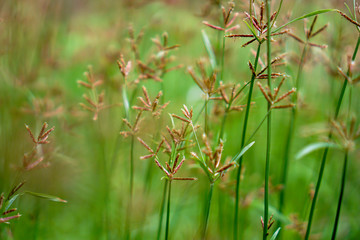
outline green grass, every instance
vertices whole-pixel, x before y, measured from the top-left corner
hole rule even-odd
[[[349,132],[352,117],[360,118],[359,84],[352,84],[339,73],[337,66],[352,80],[360,74],[357,59],[359,32],[355,24],[359,16],[354,13],[354,1],[348,3],[350,12],[345,5],[325,4],[321,1],[265,1],[263,24],[270,23],[269,12],[279,11],[271,31],[260,34],[254,23],[245,18],[244,10],[259,19],[259,3],[249,6],[249,1],[237,3],[232,13],[240,12],[233,25],[240,24],[240,29],[228,32],[211,29],[202,22],[224,27],[221,5],[227,10],[230,5],[225,1],[207,6],[202,1],[161,1],[145,3],[141,1],[126,1],[103,3],[92,1],[45,3],[41,0],[30,1],[6,0],[0,6],[0,190],[6,197],[21,180],[27,181],[16,193],[34,192],[51,195],[23,194],[11,204],[21,216],[8,224],[0,223],[0,239],[256,239],[270,239],[281,225],[281,230],[276,239],[305,239],[315,237],[322,239],[357,239],[360,234],[358,226],[359,178],[358,139],[347,140],[354,143],[344,158],[342,138],[328,121],[336,118]],[[48,137],[50,143],[42,146],[44,161],[51,164],[46,168],[36,168],[31,171],[21,170],[23,155],[30,152],[34,145],[24,125],[28,125],[36,135],[45,121],[56,129]],[[288,75],[277,97],[296,86],[297,92],[278,103],[269,103],[256,85],[261,82],[265,92],[273,94],[281,78],[259,77],[258,73],[276,57],[285,53],[284,64],[267,68],[262,74],[280,73]],[[162,91],[158,104],[171,103],[157,116],[152,113],[160,106],[151,104],[155,109],[142,113],[138,131],[125,139],[119,131],[129,131],[122,118],[133,124],[138,113],[132,106],[144,106],[138,97],[146,98],[141,91],[142,86],[146,87],[151,101]],[[154,152],[164,136],[170,144],[170,154],[165,143],[155,157],[166,170],[171,172],[177,154],[186,159],[175,176],[169,176],[155,164],[154,157],[139,159],[150,152],[136,138],[141,137]],[[79,102],[92,106],[81,96],[86,92],[97,101],[103,90],[105,108],[100,110],[97,121],[92,120],[94,113],[81,108]],[[104,81],[94,91],[79,86],[78,80],[86,81],[84,74],[91,64],[95,80]],[[319,148],[298,159],[295,154],[311,144],[330,140],[339,147]],[[214,74],[218,77],[213,86],[199,86],[185,69],[192,65],[195,74],[202,82]],[[131,64],[131,71],[125,82],[117,64],[121,53]],[[143,30],[143,37],[137,44],[138,58],[131,47],[128,27],[131,23],[136,37]],[[303,20],[307,21],[308,28],[316,21],[313,32],[329,22],[324,31],[310,38],[303,32]],[[177,143],[166,129],[181,129],[183,123],[188,129]],[[286,34],[272,37],[273,42],[264,39],[286,29],[303,40],[304,44]],[[252,37],[228,38],[230,34],[255,34],[258,40],[241,48]],[[241,84],[236,89],[237,99],[225,102],[223,94],[229,97],[234,84]],[[137,86],[131,82],[147,74],[158,75],[164,82],[154,81],[153,75],[141,80]],[[154,45],[155,38],[168,47],[179,43],[179,48],[170,50]],[[185,105],[194,111],[190,121],[181,110]],[[174,61],[161,66],[162,56],[175,56]],[[201,57],[204,64],[204,77],[195,65]],[[276,109],[272,106],[295,103],[292,109]],[[197,181],[177,181],[172,177],[196,177]],[[272,215],[276,223],[267,231],[268,221]],[[348,55],[356,62],[348,72]],[[183,67],[167,73],[166,69],[179,64]],[[224,171],[218,171],[235,159],[236,163]],[[339,9],[353,20],[346,19],[333,9]],[[220,86],[219,79],[224,82],[223,92],[213,90]],[[67,200],[67,204],[49,201],[58,199],[52,196]],[[244,155],[236,155],[254,141]],[[141,68],[139,61],[156,70]],[[219,151],[221,156],[218,166],[214,166]],[[328,45],[325,50],[310,44]],[[239,112],[231,107],[244,105]],[[129,107],[124,106],[124,98],[129,102]],[[195,160],[191,152],[195,152],[199,159]],[[260,227],[262,215],[265,227]],[[40,150],[36,156],[43,156]]]

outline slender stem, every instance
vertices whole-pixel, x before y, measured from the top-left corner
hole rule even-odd
[[[271,139],[271,112],[270,112],[267,119],[267,141],[266,154],[265,175],[264,198],[264,216],[263,223],[264,221],[263,234],[263,240],[267,240],[268,230],[268,226],[269,204],[269,181],[270,161]],[[267,32],[267,66],[268,66],[267,70],[269,91],[271,91],[271,35],[270,37],[271,31],[271,27],[269,28]],[[271,26],[270,5],[271,0],[267,0],[266,4],[267,20],[267,26]],[[269,112],[271,109],[271,104],[269,101],[267,108]]]
[[[115,142],[111,159],[111,164],[110,162],[109,167],[110,177],[116,168],[116,164],[118,163],[117,159],[119,150],[122,142],[122,136],[119,134],[118,133]],[[133,103],[137,94],[139,84],[137,86],[132,93],[130,100],[130,106]],[[118,131],[119,132],[122,128],[123,130],[124,125],[125,125],[123,121],[122,120]],[[126,111],[126,109],[123,118],[127,118]]]
[[[135,138],[133,134],[131,137],[130,154],[130,194],[132,197],[133,193],[133,189],[134,175],[134,140]]]
[[[218,135],[218,141],[216,142],[220,143],[220,141],[223,137],[225,128],[225,125],[227,118],[229,110],[229,108],[228,106],[225,110],[221,125],[219,137]]]
[[[235,204],[234,224],[233,231],[233,239],[236,240],[238,239],[238,222],[239,200],[239,195],[240,179],[241,173],[243,156],[239,160],[239,167],[237,173],[236,184],[235,195],[236,193]],[[248,95],[247,104],[245,114],[242,136],[240,149],[244,148],[245,142],[246,132],[249,115],[253,88],[255,80],[255,74],[253,74],[251,78],[250,85],[250,87]],[[254,63],[254,68],[256,72],[260,53],[261,45],[262,44],[259,44],[258,47]]]
[[[264,220],[263,236],[263,240],[266,240],[268,233],[268,225],[269,205],[269,180],[270,162],[270,158],[271,138],[271,112],[270,112],[267,118],[267,139],[266,156],[265,175],[264,199],[264,217],[263,222]],[[270,103],[268,103],[268,110],[270,110]]]
[[[251,136],[250,136],[246,142],[246,145],[249,144],[252,139],[260,128],[265,121],[269,115],[272,109],[270,109],[264,117],[258,126],[254,131]]]
[[[166,197],[168,186],[168,180],[166,180],[164,184],[164,187],[162,199],[160,210],[159,223],[158,225],[157,240],[160,240],[162,227],[163,216],[165,207]]]
[[[293,107],[291,113],[288,133],[286,139],[284,154],[283,164],[280,183],[282,187],[279,198],[279,212],[282,213],[283,211],[285,200],[285,193],[286,189],[288,172],[290,155],[294,133],[297,114],[298,93],[300,89],[301,76],[305,62],[305,58],[308,47],[308,41],[306,41],[304,46],[302,52],[295,82],[295,86],[298,91],[294,93],[293,100],[295,107]],[[282,223],[283,222],[279,221],[278,227],[282,227]]]
[[[222,52],[221,67],[220,80],[223,81],[224,81],[224,77],[223,79],[224,74],[224,70],[225,54],[225,32],[224,30],[223,35],[222,48]]]
[[[320,168],[317,182],[314,194],[312,201],[308,222],[306,233],[304,239],[307,240],[309,239],[311,228],[313,216],[320,187],[324,170],[328,152],[329,148],[325,148],[322,158],[321,164]],[[335,112],[334,119],[335,120],[337,119],[345,92],[347,84],[348,81],[345,78],[341,91],[340,96],[339,96]],[[359,34],[356,46],[352,57],[352,61],[354,61],[359,48],[360,42],[360,36]],[[330,140],[332,136],[332,132],[330,132],[328,137]]]
[[[201,239],[206,239],[206,232],[208,224],[209,217],[211,205],[211,203],[213,192],[214,182],[210,183],[210,187],[208,196],[207,203],[205,210],[204,220],[203,227],[202,235]]]
[[[205,128],[205,133],[207,136],[208,132],[208,107],[209,97],[208,93],[206,93],[205,98],[205,112],[204,116]]]
[[[130,166],[129,189],[129,199],[127,211],[126,224],[125,223],[126,229],[126,239],[131,239],[131,230],[130,232],[131,224],[131,218],[132,208],[133,190],[134,172],[134,140],[135,138],[132,134],[131,138],[130,153]]]
[[[171,182],[172,184],[171,180],[169,180],[168,193],[167,211],[166,223],[165,240],[168,240],[170,223],[170,211],[171,195]]]
[[[330,239],[335,240],[337,231],[338,223],[340,217],[340,213],[343,196],[345,187],[346,178],[346,174],[348,158],[348,151],[346,151],[344,160],[342,176],[341,184],[341,188],[339,197],[337,209],[334,226],[333,229],[332,238]]]
[[[234,101],[240,94],[251,82],[252,81],[249,81],[240,89],[230,101],[227,105],[225,109],[225,112],[222,121],[220,131],[217,142],[219,143],[220,141],[220,139],[222,139],[224,134],[226,121],[231,108],[232,104]]]

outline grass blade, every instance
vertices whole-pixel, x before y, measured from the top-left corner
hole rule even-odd
[[[275,240],[277,237],[281,229],[280,226],[274,233],[270,239],[271,240]]]
[[[4,211],[10,210],[9,209],[16,199],[21,195],[24,195],[22,194],[17,194],[13,195],[8,201],[7,200],[4,208]]]
[[[32,196],[45,199],[51,201],[58,202],[67,203],[67,201],[56,196],[40,193],[33,192],[29,191],[23,192],[26,194],[32,195]]]
[[[231,161],[231,162],[236,161],[237,163],[239,159],[255,144],[255,141],[254,141],[250,143],[243,148]]]
[[[309,145],[305,147],[297,153],[295,158],[298,159],[300,159],[309,154],[317,150],[325,148],[340,148],[338,144],[327,142],[318,142]]]
[[[336,9],[321,9],[323,10],[318,10],[304,15],[300,17],[294,19],[281,26],[277,28],[273,31],[271,32],[274,33],[279,31],[283,28],[288,25],[303,19],[311,17],[317,15],[330,12],[339,11]]]
[[[206,49],[209,56],[211,66],[213,72],[216,68],[217,64],[215,54],[213,50],[213,49],[212,45],[208,36],[204,30],[202,30],[202,35],[204,44]]]

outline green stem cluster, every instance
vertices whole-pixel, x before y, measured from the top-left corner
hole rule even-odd
[[[332,238],[330,239],[335,240],[336,236],[337,229],[340,216],[340,212],[343,198],[345,186],[346,179],[346,175],[348,160],[348,150],[347,152],[346,150],[345,155],[343,166],[342,176],[340,193],[338,202],[336,215],[333,229]]]
[[[235,195],[236,193],[235,202],[235,211],[234,218],[233,235],[233,239],[236,240],[238,239],[238,230],[239,200],[239,196],[240,180],[242,165],[243,158],[242,156],[239,160],[239,167],[237,173],[236,180],[236,184]],[[250,86],[248,95],[243,128],[240,148],[241,150],[245,146],[245,142],[247,126],[248,122],[251,103],[253,89],[256,75],[254,74],[253,73],[250,82]],[[260,53],[261,45],[259,42],[255,58],[254,65],[254,70],[256,71],[259,59]]]
[[[204,221],[203,226],[202,235],[201,239],[206,239],[206,233],[209,219],[211,204],[212,197],[213,193],[214,183],[212,183],[214,182],[210,183],[210,187],[206,204],[205,212],[204,217]]]
[[[296,91],[293,96],[293,102],[296,106],[291,109],[291,113],[289,127],[285,145],[283,165],[280,184],[283,186],[280,192],[279,201],[279,212],[282,213],[284,208],[286,188],[289,165],[290,154],[292,145],[292,142],[294,135],[295,126],[297,115],[298,94],[300,87],[301,76],[305,62],[305,57],[307,52],[308,46],[308,42],[306,41],[302,51],[299,65],[295,81]],[[278,226],[281,227],[281,222],[279,222]]]
[[[327,146],[324,151],[322,158],[319,172],[316,186],[313,199],[312,200],[311,206],[306,233],[304,239],[307,240],[309,239],[312,223],[314,213],[317,199],[321,184],[326,161],[329,149]],[[344,98],[346,87],[347,87],[348,81],[345,79],[338,99],[334,117],[335,121],[338,117],[343,98]],[[359,48],[360,42],[360,37],[359,35],[357,42],[354,52],[352,56],[352,61],[354,61],[356,57]],[[330,132],[328,138],[329,139],[333,138],[332,137],[332,132]]]
[[[168,240],[169,236],[170,220],[170,211],[171,195],[171,185],[172,181],[170,180],[168,180],[169,184],[168,182],[168,191],[167,208],[166,224],[165,233],[165,240]]]
[[[271,104],[269,101],[268,104],[267,109],[269,113],[267,120],[267,142],[266,153],[265,176],[264,199],[264,216],[263,220],[264,224],[263,229],[263,240],[267,239],[268,232],[269,204],[269,181],[270,161],[271,139]],[[271,0],[267,0],[266,4],[267,22],[267,26],[269,26],[267,33],[267,65],[268,85],[271,92],[271,19],[270,8],[271,8],[270,4]]]

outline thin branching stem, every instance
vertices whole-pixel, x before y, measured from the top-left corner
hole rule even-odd
[[[340,216],[340,212],[343,198],[345,186],[346,179],[346,175],[348,160],[348,150],[347,152],[346,150],[345,155],[343,166],[342,176],[340,193],[338,202],[336,215],[334,225],[333,227],[332,238],[330,239],[335,240],[336,236],[337,229]]]
[[[164,184],[164,188],[163,192],[161,205],[160,210],[159,219],[157,235],[157,240],[160,240],[161,236],[161,232],[162,228],[163,217],[165,206],[166,198],[168,187],[168,180],[166,180]]]
[[[269,181],[270,161],[271,139],[271,112],[269,112],[271,109],[271,104],[269,101],[267,107],[269,114],[267,118],[267,143],[266,152],[265,175],[264,198],[264,216],[263,220],[264,224],[263,229],[263,240],[267,239],[268,232],[269,204]],[[267,31],[267,63],[268,85],[271,92],[271,35],[271,28]],[[271,26],[271,18],[270,11],[271,5],[270,0],[267,0],[266,4],[267,20],[267,26]]]
[[[133,192],[134,172],[134,139],[135,139],[134,135],[131,136],[130,155],[130,167],[129,186],[129,199],[127,211],[126,222],[126,239],[131,239],[131,216],[132,208]]]
[[[222,47],[222,51],[221,66],[220,80],[223,81],[224,81],[224,70],[225,54],[225,31],[223,31],[223,36]]]
[[[233,239],[236,240],[238,239],[238,223],[239,201],[239,196],[240,180],[242,165],[243,158],[242,156],[239,160],[239,167],[237,173],[235,195],[236,193],[235,202],[235,213],[234,218],[233,235]],[[249,115],[251,103],[253,88],[255,80],[255,74],[252,74],[248,96],[246,109],[242,134],[241,144],[240,149],[243,149],[245,142],[246,132]],[[260,54],[261,44],[259,44],[257,50],[254,63],[254,68],[256,71],[258,63]]]
[[[246,145],[250,143],[252,139],[258,131],[262,125],[268,117],[270,113],[273,110],[272,109],[268,110],[268,111],[262,120],[257,127],[253,132],[246,142],[245,146]]]
[[[205,133],[207,136],[208,134],[208,123],[209,119],[208,112],[209,94],[207,92],[205,95],[205,104],[204,119],[205,127],[204,125]]]
[[[290,154],[292,145],[292,141],[294,136],[295,125],[297,114],[298,94],[300,86],[301,76],[305,62],[305,57],[307,52],[308,46],[308,41],[306,41],[302,51],[300,60],[295,81],[296,91],[293,95],[293,103],[296,105],[291,110],[290,120],[288,132],[285,145],[284,154],[283,164],[281,176],[281,180],[280,184],[283,186],[280,192],[279,201],[279,212],[282,213],[283,211],[285,200],[285,193],[286,189],[289,164]],[[282,227],[280,220],[279,222],[278,227]]]
[[[165,236],[165,240],[168,240],[169,235],[170,221],[170,211],[171,195],[171,182],[172,184],[171,180],[167,180],[169,181],[168,186],[168,191],[167,208],[167,212],[166,223]]]
[[[234,101],[239,95],[251,82],[252,81],[250,81],[246,83],[235,95],[226,106],[224,115],[223,116],[221,124],[220,131],[217,142],[219,145],[221,138],[222,140],[224,135],[225,129],[226,121],[231,108],[232,104]]]
[[[324,151],[321,162],[318,178],[315,190],[313,199],[312,200],[311,206],[306,233],[304,239],[307,240],[309,239],[312,223],[313,216],[315,209],[317,199],[322,179],[328,152],[330,148],[326,147]],[[335,121],[338,117],[339,113],[342,102],[348,82],[345,78],[338,100],[335,112],[334,119]],[[360,42],[360,36],[358,36],[357,44],[356,44],[352,58],[352,61],[354,61],[356,57],[359,48]],[[332,132],[330,132],[328,138],[329,139],[333,138],[332,137]]]
[[[206,239],[206,234],[209,218],[210,213],[211,203],[213,192],[214,182],[210,183],[210,186],[207,200],[206,205],[204,217],[204,221],[203,226],[202,235],[201,239]]]

